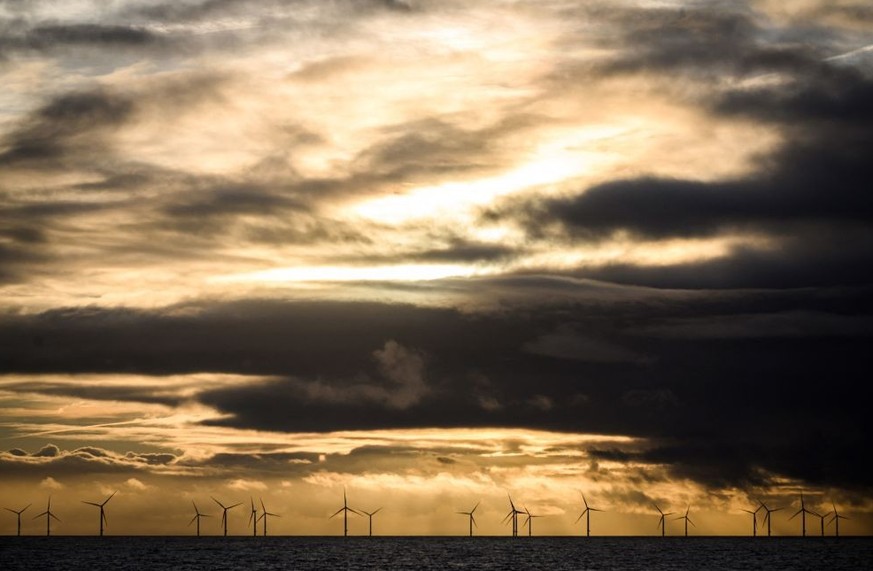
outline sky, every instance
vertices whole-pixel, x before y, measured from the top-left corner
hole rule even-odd
[[[203,522],[203,533],[219,534],[217,500],[230,505],[229,534],[246,534],[251,502],[282,516],[270,520],[270,534],[339,534],[343,488],[352,508],[373,511],[376,534],[466,534],[466,512],[478,503],[476,534],[504,535],[508,496],[537,516],[536,534],[581,534],[582,493],[594,508],[594,535],[655,535],[659,508],[679,514],[690,508],[694,535],[748,535],[758,500],[783,509],[772,517],[774,535],[800,535],[799,501],[822,515],[839,509],[842,534],[873,534],[873,476],[866,469],[872,432],[868,392],[873,311],[873,9],[867,0],[728,1],[560,0],[0,0],[0,506],[24,512],[23,533],[42,533],[45,521],[33,519],[52,497],[55,534],[96,534],[97,502],[118,491],[107,506],[108,534],[190,534],[194,506],[214,517]],[[0,534],[15,533],[15,515],[4,512]],[[350,534],[366,533],[366,518],[351,516]],[[680,534],[682,522],[669,517],[666,532]]]

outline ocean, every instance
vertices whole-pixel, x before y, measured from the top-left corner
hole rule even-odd
[[[739,538],[735,537],[518,537],[228,537],[161,537],[141,536],[125,537],[39,536],[10,537],[0,537],[0,570],[58,570],[123,571],[136,569],[211,570],[223,569],[260,570],[343,570],[374,569],[415,571],[454,569],[489,570],[599,570],[616,569],[663,570],[780,569],[873,570],[873,538],[861,537],[822,538],[778,537]]]

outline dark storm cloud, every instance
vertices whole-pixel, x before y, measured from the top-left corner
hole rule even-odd
[[[756,484],[768,473],[794,477],[819,485],[872,486],[868,476],[854,469],[871,431],[857,392],[865,378],[873,298],[863,289],[683,294],[650,292],[650,298],[598,299],[479,314],[392,304],[246,302],[173,308],[166,313],[101,309],[56,310],[33,316],[8,316],[0,327],[6,372],[121,372],[154,375],[215,372],[255,375],[250,382],[210,388],[205,384],[193,398],[228,415],[213,425],[297,432],[384,428],[504,426],[639,436],[661,446],[640,453],[640,462],[667,463],[666,468],[711,486]],[[748,336],[737,326],[722,335],[692,333],[739,314],[749,315]],[[843,335],[819,331],[823,320],[838,324],[848,319],[866,325],[847,327]],[[113,394],[114,398],[150,401],[146,388]],[[707,442],[723,453],[698,456],[695,451]],[[756,334],[758,323],[784,323],[785,314],[791,321]],[[826,467],[808,460],[809,456],[828,458]],[[827,400],[815,389],[827,385]],[[96,390],[93,398],[109,397]]]

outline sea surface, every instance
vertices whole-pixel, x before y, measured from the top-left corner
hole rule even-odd
[[[475,570],[564,570],[607,569],[674,570],[767,569],[873,570],[873,538],[849,537],[842,538],[632,537],[395,537],[148,537],[30,537],[0,537],[0,570],[54,570],[123,571],[135,569],[214,570],[219,569],[270,570],[278,569],[301,570],[317,569],[334,570],[379,569],[420,570],[468,569]]]

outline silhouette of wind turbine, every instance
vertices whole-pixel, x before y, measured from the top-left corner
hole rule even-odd
[[[361,511],[364,515],[368,516],[369,522],[369,531],[368,535],[372,537],[372,519],[375,514],[379,512],[382,508],[383,507],[381,507],[372,512],[369,512],[361,510]]]
[[[824,537],[825,533],[825,520],[826,514],[822,515],[816,512],[810,511],[809,513],[814,516],[820,518],[820,533],[821,537]]]
[[[757,508],[755,511],[744,509],[741,510],[752,515],[753,517],[753,537],[756,537],[757,533],[757,514],[763,507],[763,505]]]
[[[352,508],[348,507],[347,500],[347,495],[344,487],[343,496],[344,506],[328,518],[331,519],[337,515],[343,512],[344,532],[344,537],[348,536],[348,521],[347,517],[349,512],[353,513],[360,516],[362,514]]]
[[[684,520],[684,536],[687,537],[688,535],[688,524],[691,523],[691,525],[696,527],[696,525],[691,521],[689,516],[690,506],[688,506],[684,515],[674,519],[677,520]]]
[[[17,536],[21,536],[21,514],[33,504],[29,504],[22,509],[17,511],[10,508],[4,508],[5,510],[17,515]]]
[[[833,511],[830,521],[828,522],[828,526],[834,523],[836,524],[835,529],[835,533],[836,537],[839,537],[839,519],[845,519],[847,520],[851,518],[843,516],[839,514],[834,503],[832,501]]]
[[[200,518],[205,517],[212,517],[211,515],[205,514],[200,513],[196,505],[192,499],[192,503],[195,510],[195,515],[189,523],[188,526],[189,526],[196,521],[196,528],[197,536],[200,537]]]
[[[802,490],[800,494],[801,500],[801,508],[794,514],[789,518],[789,521],[798,515],[801,515],[802,525],[802,536],[806,537],[806,524],[805,517],[807,513],[816,515],[811,511],[806,509],[805,506]]]
[[[108,525],[108,521],[106,517],[104,507],[112,498],[117,492],[117,491],[111,494],[108,498],[101,503],[92,502],[86,501],[81,501],[83,503],[94,506],[99,508],[99,515],[100,519],[99,526],[99,536],[103,537],[104,531],[104,524]]]
[[[662,537],[665,536],[665,532],[666,516],[674,515],[674,512],[665,513],[655,504],[653,504],[657,511],[659,512],[660,516],[657,526],[661,528],[662,533]]]
[[[771,509],[766,506],[761,500],[758,500],[762,507],[766,512],[764,518],[767,524],[767,536],[770,537],[771,535],[771,521],[772,519],[771,514],[774,512],[779,511],[783,509],[782,507]]]
[[[266,538],[267,534],[267,520],[268,516],[281,517],[279,514],[272,513],[267,511],[261,498],[259,498],[260,503],[262,507],[262,515],[257,519],[264,519],[263,528],[263,534]]]
[[[588,506],[586,498],[580,491],[580,494],[582,497],[585,508],[580,514],[574,524],[580,521],[584,515],[586,518],[586,537],[590,537],[590,513],[593,511],[601,512],[602,510]]]
[[[37,515],[32,519],[34,519],[45,516],[47,521],[46,536],[50,536],[50,524],[51,518],[53,518],[60,522],[61,520],[52,512],[50,507],[51,503],[51,496],[49,496],[47,504],[47,510]]]
[[[527,516],[526,521],[525,519],[524,525],[528,527],[529,537],[532,536],[532,519],[545,516],[540,515],[533,515],[525,506],[524,512]]]
[[[227,534],[227,514],[228,510],[243,504],[237,503],[229,506],[225,506],[215,498],[210,496],[212,500],[221,507],[223,511],[220,524],[223,528],[223,534],[226,538]]]
[[[253,533],[253,537],[257,537],[257,522],[259,519],[257,515],[257,510],[254,503],[252,498],[250,497],[251,508],[249,521],[248,523],[252,525]]]
[[[474,524],[477,528],[478,526],[476,523],[473,515],[477,508],[480,502],[477,502],[473,509],[467,512],[460,511],[455,513],[462,515],[467,515],[469,518],[469,536],[472,537],[473,535],[473,530]]]
[[[508,497],[511,508],[507,515],[504,517],[503,522],[506,523],[510,521],[512,522],[512,537],[518,537],[518,515],[524,513],[516,508],[509,494]]]

